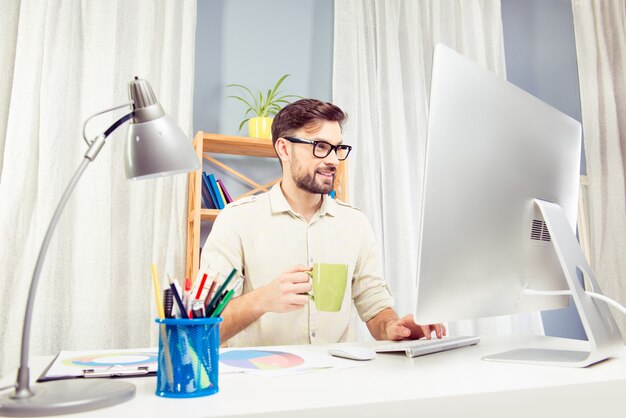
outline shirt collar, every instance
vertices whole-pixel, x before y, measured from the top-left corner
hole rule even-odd
[[[279,182],[272,187],[269,192],[270,205],[273,213],[290,212],[294,213],[283,193]],[[322,216],[327,214],[333,216],[335,216],[337,209],[337,204],[335,200],[326,194],[322,196],[322,203],[318,211],[319,215]]]

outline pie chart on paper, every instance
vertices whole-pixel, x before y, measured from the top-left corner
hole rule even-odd
[[[220,362],[232,367],[236,367],[257,370],[275,370],[292,368],[303,364],[305,359],[294,354],[278,351],[254,350],[234,350],[226,352],[220,354]]]

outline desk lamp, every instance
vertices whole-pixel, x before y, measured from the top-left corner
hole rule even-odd
[[[129,120],[126,148],[126,176],[130,179],[145,179],[198,170],[200,166],[199,160],[186,136],[173,120],[165,114],[147,81],[136,77],[129,84],[130,103],[103,111],[87,119],[82,133],[89,147],[82,162],[69,183],[54,213],[40,249],[30,286],[23,327],[20,364],[14,393],[0,397],[0,416],[45,416],[79,412],[111,406],[132,399],[136,392],[133,384],[112,379],[95,379],[59,380],[30,386],[28,365],[30,334],[35,295],[44,259],[53,233],[62,211],[79,179],[89,162],[93,161],[103,146],[107,137],[121,125]],[[86,138],[85,129],[89,120],[101,114],[125,107],[132,107],[132,111],[119,119],[104,132],[91,141]]]

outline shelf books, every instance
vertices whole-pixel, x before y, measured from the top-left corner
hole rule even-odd
[[[233,200],[224,185],[221,179],[216,179],[214,175],[203,172],[202,175],[203,182],[202,193],[203,200],[206,208],[213,209],[223,209],[227,204],[232,202]]]
[[[219,185],[220,189],[225,197],[225,199],[227,204],[232,202],[233,200],[225,187],[221,179],[217,179],[218,187]]]
[[[210,204],[206,205],[208,207],[206,208],[221,209],[217,204],[217,200],[211,187],[210,186],[210,181],[207,174],[204,172],[202,173],[203,183],[203,195],[206,195],[208,198],[208,202],[204,202]]]
[[[205,172],[202,172],[202,202],[204,203],[204,207],[208,209],[217,209],[217,206],[215,206],[215,202],[211,196],[209,192],[208,184],[208,180],[209,180]]]

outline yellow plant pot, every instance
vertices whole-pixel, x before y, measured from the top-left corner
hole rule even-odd
[[[253,138],[258,138],[271,139],[271,127],[273,118],[269,117],[255,117],[248,120],[248,128],[249,136]]]

